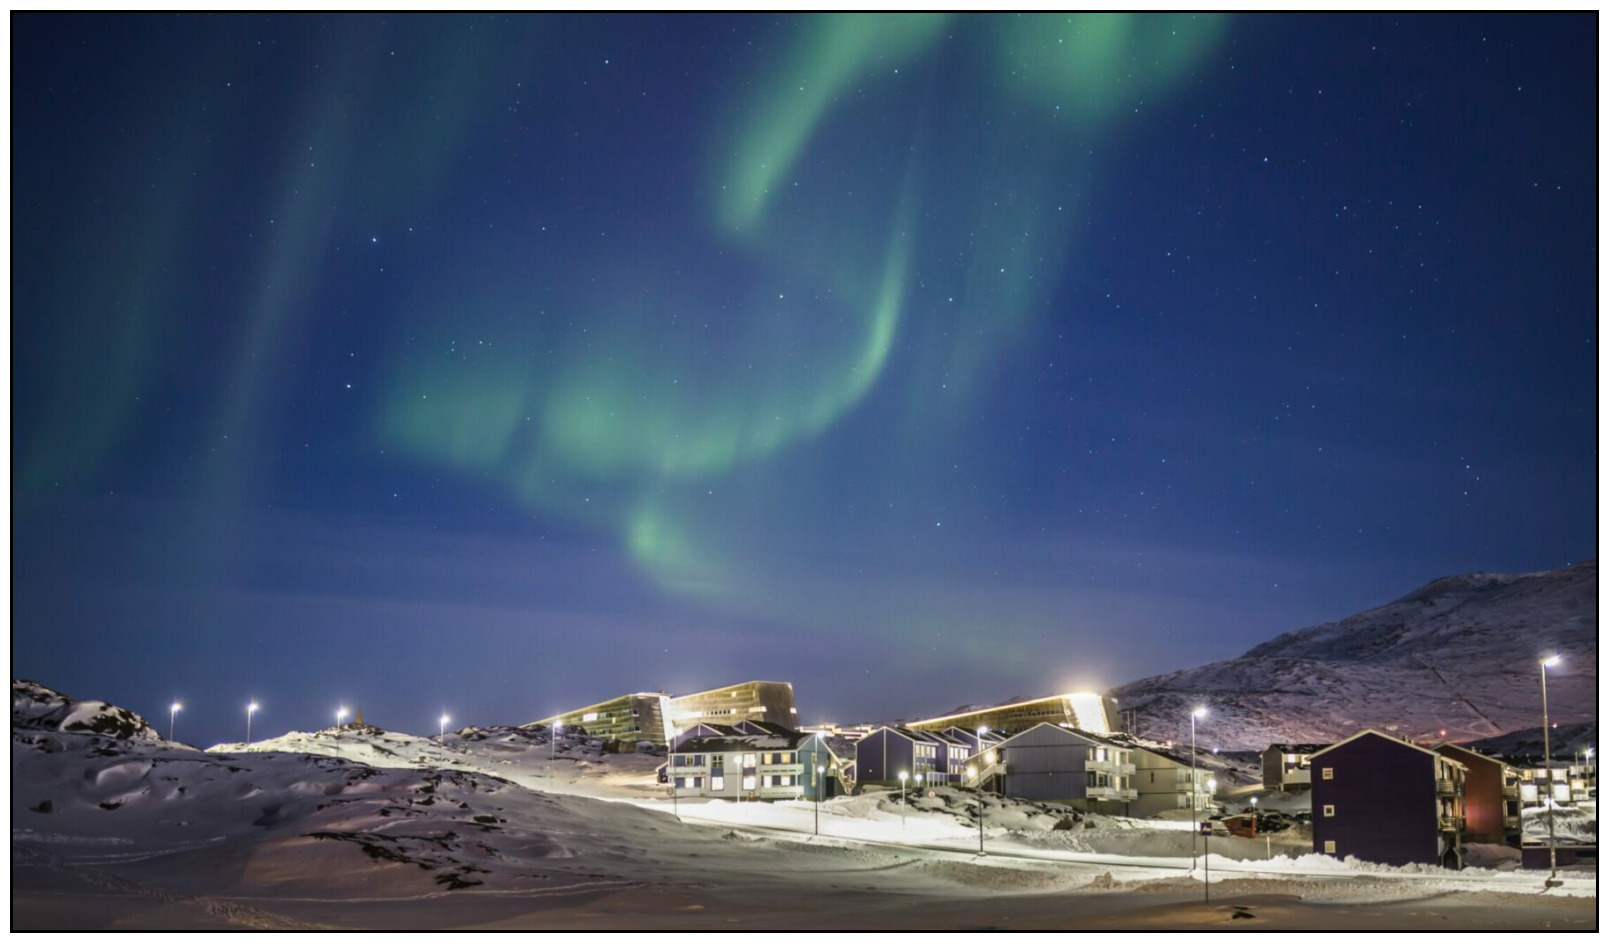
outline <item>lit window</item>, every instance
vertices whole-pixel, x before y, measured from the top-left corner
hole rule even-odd
[[[747,768],[751,768],[756,766],[756,754],[743,754],[743,766]]]
[[[589,722],[596,721],[599,715],[595,712],[591,712],[583,715],[582,722]]]
[[[711,779],[711,787],[712,791],[724,791],[724,777],[720,776],[713,776]]]
[[[756,787],[756,777],[752,775],[745,775],[742,779],[742,789],[746,791],[753,791]]]
[[[1324,780],[1332,780],[1334,777],[1333,772],[1334,772],[1332,767],[1323,767],[1321,773],[1321,778]]]
[[[1334,817],[1335,813],[1335,806],[1330,804],[1323,805],[1323,815],[1326,817]]]
[[[1336,842],[1333,840],[1326,840],[1324,843],[1324,852],[1327,854],[1336,854]]]

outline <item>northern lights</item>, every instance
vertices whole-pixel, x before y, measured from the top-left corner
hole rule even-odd
[[[1114,684],[1236,653],[1278,632],[1348,613],[1445,572],[1545,569],[1595,554],[1595,289],[1593,50],[1578,18],[1227,17],[1197,14],[842,14],[807,16],[19,17],[14,87],[14,673],[137,708],[278,693],[315,723],[325,700],[357,701],[378,724],[425,729],[444,705],[469,722],[516,722],[613,693],[789,674],[808,720],[917,715],[966,702]],[[58,647],[63,633],[91,640],[93,660]],[[900,664],[900,672],[864,675],[856,656]]]

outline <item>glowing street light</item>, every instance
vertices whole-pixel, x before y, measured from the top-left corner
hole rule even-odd
[[[908,775],[907,771],[902,771],[897,775],[901,785],[901,813],[902,829],[906,821],[906,810],[905,806],[906,800],[906,782]]]
[[[247,719],[247,730],[246,745],[249,747],[252,741],[251,727],[253,715],[259,708],[258,702],[253,701],[248,704],[246,709]]]
[[[1198,829],[1198,806],[1197,797],[1198,793],[1196,743],[1196,720],[1205,717],[1208,713],[1206,707],[1202,706],[1193,710],[1190,715],[1191,729],[1191,776],[1190,787],[1192,818],[1192,855],[1191,872],[1195,867],[1196,858],[1195,845],[1195,834]]]
[[[182,708],[182,703],[175,701],[170,706],[170,735],[168,739],[172,741],[174,738],[176,715]]]
[[[335,738],[336,752],[338,759],[340,756],[340,740],[341,728],[344,722],[344,719],[347,714],[347,709],[343,706],[339,706],[336,715],[336,723]]]
[[[1550,876],[1545,886],[1557,886],[1556,838],[1554,821],[1555,813],[1555,793],[1550,742],[1550,729],[1548,715],[1546,683],[1547,669],[1558,665],[1562,659],[1557,653],[1539,660],[1544,725],[1544,750],[1547,773],[1547,801],[1546,805],[1549,839]]]
[[[445,727],[450,720],[450,716],[444,712],[439,719],[439,729],[438,740],[444,743]]]

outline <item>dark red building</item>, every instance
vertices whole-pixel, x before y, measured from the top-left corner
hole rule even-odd
[[[1465,786],[1466,841],[1520,845],[1521,827],[1519,771],[1503,761],[1451,743],[1445,743],[1434,747],[1438,753],[1464,764],[1468,769]]]

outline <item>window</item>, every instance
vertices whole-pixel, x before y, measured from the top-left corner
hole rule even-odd
[[[743,754],[742,765],[746,768],[752,768],[756,766],[756,754]],[[744,787],[748,789],[752,787]]]
[[[583,715],[582,720],[584,722],[589,722],[596,721],[599,716],[597,712],[590,712]]]
[[[1333,768],[1328,766],[1321,768],[1321,778],[1324,780],[1332,780],[1334,777],[1333,772]]]
[[[1336,842],[1333,840],[1326,840],[1324,843],[1324,852],[1327,854],[1336,854]]]
[[[1323,817],[1334,817],[1335,813],[1335,806],[1332,804],[1327,804],[1323,806]]]
[[[742,777],[742,789],[746,791],[753,791],[756,787],[756,777],[753,775],[746,775]]]
[[[783,762],[790,764],[797,762],[797,754],[793,753],[784,754]]]
[[[724,776],[720,775],[713,775],[711,778],[711,791],[724,791]]]

